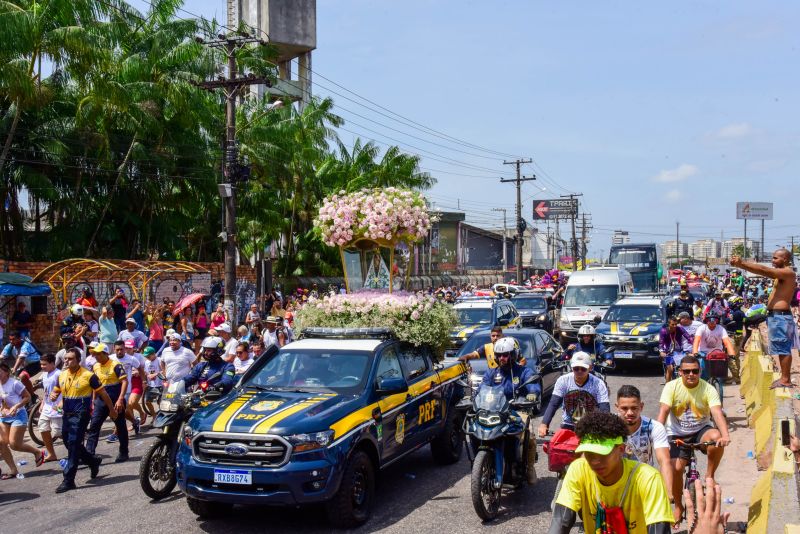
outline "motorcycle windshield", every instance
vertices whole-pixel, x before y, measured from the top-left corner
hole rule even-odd
[[[170,383],[168,389],[168,393],[172,393],[177,395],[181,395],[186,393],[185,384],[186,383],[182,380]]]
[[[482,386],[479,391],[475,401],[475,406],[477,410],[483,410],[496,413],[503,411],[508,402],[505,396],[504,389],[500,386]]]

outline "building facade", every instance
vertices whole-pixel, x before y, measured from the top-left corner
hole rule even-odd
[[[684,242],[676,243],[677,242],[674,240],[664,242],[661,246],[661,257],[666,262],[676,261],[678,257],[685,258],[689,256],[688,244]]]
[[[722,243],[721,257],[729,259],[736,247],[744,244],[745,241],[743,237],[735,237]],[[747,239],[747,256],[750,258],[760,258],[762,254],[760,241],[756,241],[751,239]]]
[[[688,244],[688,255],[693,258],[698,259],[717,258],[721,258],[721,242],[711,239],[704,239]]]

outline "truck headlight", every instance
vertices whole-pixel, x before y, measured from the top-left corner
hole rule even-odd
[[[651,342],[658,342],[660,338],[660,335],[658,334],[653,334],[649,336],[648,337],[648,341]]]
[[[547,318],[548,317],[544,314],[542,314],[537,317],[538,322],[539,321],[545,321]]]
[[[182,430],[182,440],[187,446],[191,446],[191,440],[194,434],[194,431],[189,424],[185,424]]]
[[[561,328],[569,329],[571,328],[571,324],[567,317],[565,316],[561,316],[560,319],[560,324]]]
[[[334,431],[332,430],[320,431],[322,432],[297,434],[285,437],[293,446],[293,453],[305,452],[326,447],[332,443],[334,436]]]

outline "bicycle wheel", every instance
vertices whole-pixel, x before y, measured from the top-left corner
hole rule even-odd
[[[42,406],[42,401],[40,400],[34,404],[29,413],[28,422],[28,432],[33,442],[40,446],[44,445],[38,425]]]

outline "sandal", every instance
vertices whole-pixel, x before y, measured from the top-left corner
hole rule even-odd
[[[0,476],[0,480],[7,480],[16,478],[16,474],[10,474],[6,473],[1,475]]]
[[[41,450],[39,452],[39,456],[36,460],[36,467],[40,467],[45,461],[45,451]]]
[[[786,384],[782,383],[780,379],[777,379],[779,380],[775,380],[770,386],[769,389],[774,389],[782,387],[785,388],[794,388],[795,384],[794,383]]]

